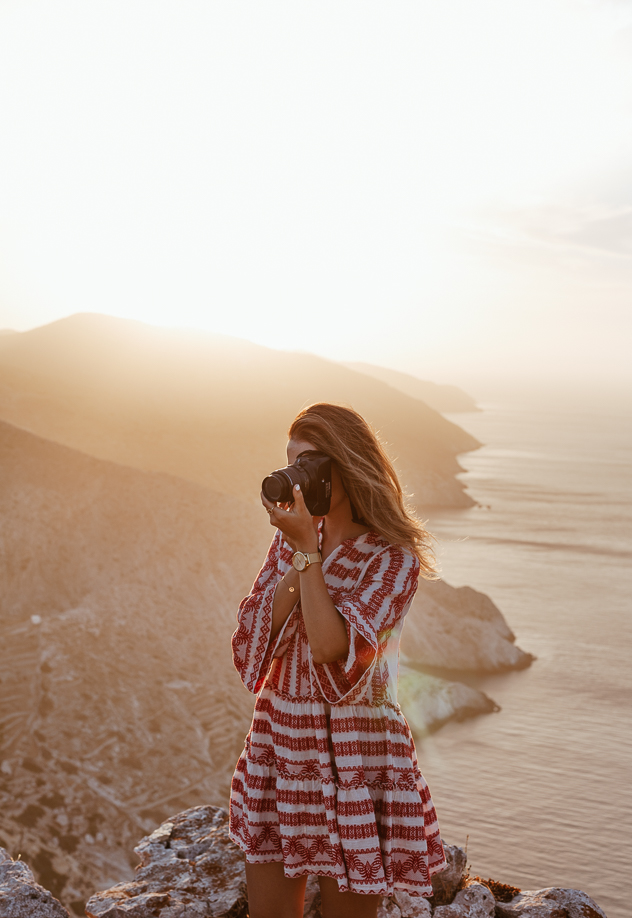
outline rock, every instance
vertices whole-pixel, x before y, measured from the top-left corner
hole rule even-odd
[[[434,918],[490,918],[495,913],[496,903],[492,894],[486,886],[475,882],[458,892],[451,904],[436,907],[433,914]]]
[[[399,907],[393,897],[384,897],[378,907],[377,914],[377,918],[402,918],[402,913]]]
[[[134,880],[117,885],[90,898],[85,908],[86,918],[193,918],[247,918],[248,908],[244,858],[242,852],[229,838],[227,810],[212,806],[190,808],[171,818],[142,840],[135,850],[140,859]],[[509,903],[497,902],[486,883],[509,890],[492,880],[479,882],[480,878],[468,879],[466,887],[457,891],[465,873],[466,857],[462,848],[446,845],[447,869],[433,877],[434,896],[431,900],[398,890],[380,903],[377,918],[493,918],[556,918],[606,918],[604,912],[584,893],[574,889],[552,888],[520,893]],[[29,866],[13,859],[0,847],[0,918],[70,918],[69,913],[52,895],[36,883]],[[318,877],[308,876],[303,918],[322,918]],[[72,904],[73,910],[77,915],[84,913],[78,902]]]
[[[22,860],[14,861],[4,849],[0,847],[0,918],[69,918],[69,913],[53,895],[37,883],[30,868]]]
[[[605,913],[589,896],[578,890],[553,887],[535,891],[525,891],[507,903],[496,903],[496,918],[606,918]]]
[[[398,687],[398,698],[411,729],[418,736],[437,729],[449,720],[460,720],[481,714],[499,711],[498,705],[484,693],[461,683],[449,681],[418,671],[404,664],[400,664]]]
[[[497,918],[568,918],[568,914],[564,907],[551,900],[545,898],[539,891],[534,892],[524,892],[515,897],[510,903],[497,903],[496,910]]]
[[[514,644],[515,637],[500,611],[489,597],[469,587],[454,588],[442,580],[430,581],[422,579],[404,627],[403,647],[409,659],[427,666],[449,670],[495,672],[526,667],[534,660],[533,656],[523,651]]]
[[[159,911],[161,918],[224,918],[245,918],[247,911],[245,868],[243,854],[228,836],[228,813],[222,808],[205,806],[192,808],[174,817],[142,840],[135,850],[142,862],[136,870],[136,880],[94,895],[86,904],[86,915],[90,918],[154,918]]]
[[[406,890],[396,890],[393,898],[397,904],[401,913],[402,918],[430,918],[431,914],[431,907],[427,898],[410,895]]]
[[[568,914],[568,918],[607,918],[602,909],[585,893],[579,890],[552,887],[540,891],[547,899],[552,900],[561,905],[565,908]]]
[[[447,863],[446,869],[432,876],[433,895],[430,901],[433,906],[441,905],[450,903],[453,899],[466,870],[466,854],[464,849],[457,846],[443,845]]]

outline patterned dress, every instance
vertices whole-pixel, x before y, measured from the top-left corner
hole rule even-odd
[[[232,642],[234,663],[247,689],[258,695],[252,725],[233,777],[230,806],[230,834],[252,863],[282,861],[286,877],[313,874],[335,878],[340,891],[388,895],[397,887],[422,896],[432,895],[430,876],[444,868],[445,859],[436,816],[426,783],[420,773],[410,729],[398,705],[396,690],[399,643],[403,621],[417,587],[420,563],[411,553],[371,532],[343,542],[323,563],[323,573],[330,597],[346,621],[349,644],[348,658],[329,664],[314,663],[298,602],[276,639],[270,641],[273,599],[277,584],[291,566],[292,551],[278,530],[250,595],[242,601]]]

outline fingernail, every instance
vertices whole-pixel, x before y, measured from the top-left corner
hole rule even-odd
[[[300,491],[300,485],[298,484],[295,485],[295,490],[298,491]]]

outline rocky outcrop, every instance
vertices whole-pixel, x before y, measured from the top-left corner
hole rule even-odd
[[[0,847],[0,918],[69,918],[69,913],[53,895],[37,883],[29,866],[20,860],[15,861]]]
[[[496,903],[494,897],[488,887],[480,883],[474,882],[458,892],[450,904],[438,906],[432,914],[438,918],[492,918],[495,912]]]
[[[588,896],[583,891],[554,887],[534,891],[528,891],[522,892],[507,903],[498,903],[496,910],[496,918],[606,918],[605,914],[599,906]]]
[[[520,649],[515,643],[515,637],[501,612],[489,597],[467,586],[455,588],[441,580],[436,581],[420,580],[414,603],[406,619],[402,646],[407,657],[417,663],[448,670],[486,672],[495,672],[526,667],[533,661],[534,657]]]
[[[450,720],[461,720],[482,714],[492,713],[499,710],[499,706],[483,692],[458,682],[449,681],[421,672],[402,664],[400,668],[398,684],[398,699],[413,733],[417,736],[432,732]]]
[[[89,918],[116,918],[127,911],[141,918],[159,913],[162,918],[174,918],[183,914],[204,918],[240,918],[247,913],[246,881],[243,856],[239,848],[231,842],[228,834],[227,813],[223,808],[199,807],[180,814],[163,824],[148,837],[143,839],[135,850],[140,860],[133,883],[122,884],[90,898],[86,906],[86,913]]]
[[[86,915],[90,918],[122,918],[126,915],[135,918],[179,918],[184,915],[200,918],[247,918],[247,896],[243,855],[228,837],[226,811],[220,808],[198,807],[173,817],[142,841],[136,849],[140,862],[134,881],[122,884],[95,895],[87,902]],[[448,868],[433,879],[434,896],[429,900],[398,891],[379,906],[378,918],[489,918],[495,914],[499,918],[605,918],[604,912],[587,896],[578,890],[547,889],[534,893],[521,893],[506,904],[497,901],[489,886],[477,879],[468,882],[465,852],[458,847],[446,846]],[[310,876],[306,890],[304,918],[320,918],[320,899],[317,879]],[[536,912],[535,907],[550,909]]]
[[[86,918],[231,918],[247,918],[248,904],[243,853],[229,840],[226,809],[205,806],[190,809],[171,818],[142,840],[135,850],[140,860],[133,879],[93,895],[85,905]],[[508,901],[501,891],[513,888],[467,876],[465,851],[455,846],[446,846],[447,868],[433,879],[433,897],[429,899],[413,896],[402,890],[383,900],[378,911],[378,918],[537,918],[606,918],[602,910],[583,891],[553,888],[516,894]],[[0,918],[69,918],[68,913],[53,896],[36,883],[27,865],[13,860],[0,848]],[[308,877],[303,918],[321,918],[319,885],[316,877]]]

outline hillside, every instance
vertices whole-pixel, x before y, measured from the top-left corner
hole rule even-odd
[[[423,380],[409,374],[389,368],[360,362],[348,362],[343,364],[351,369],[382,381],[407,395],[422,401],[440,413],[480,411],[474,399],[457,386],[445,384],[439,384]]]
[[[256,503],[263,476],[284,463],[285,432],[299,409],[312,401],[327,400],[350,404],[366,416],[388,443],[397,443],[396,465],[421,511],[430,506],[467,507],[473,503],[458,479],[458,454],[478,447],[478,441],[423,403],[373,378],[312,355],[275,351],[242,340],[200,332],[168,330],[106,316],[85,314],[73,316],[34,330],[0,337],[0,419],[94,456],[145,470],[166,472]]]
[[[249,724],[253,699],[240,684],[231,662],[229,643],[239,599],[249,590],[273,531],[261,508],[181,479],[99,460],[0,422],[0,735],[0,845],[28,857],[43,883],[68,903],[131,873],[127,853],[139,831],[150,831],[173,810],[203,803],[225,803],[231,774]],[[513,648],[511,631],[489,601],[481,613],[480,594],[465,595],[441,583],[424,585],[421,602],[410,611],[410,650],[423,647],[423,634],[436,647],[440,633],[451,634],[440,665],[469,663],[453,642],[462,631],[470,645],[481,620],[495,621],[498,640]],[[435,700],[419,698],[428,688],[409,674],[401,701],[411,697],[420,708],[410,719],[421,727],[449,717],[455,701],[466,708],[470,701],[429,682]],[[495,658],[485,659],[488,630],[470,657],[487,668],[496,669]]]

